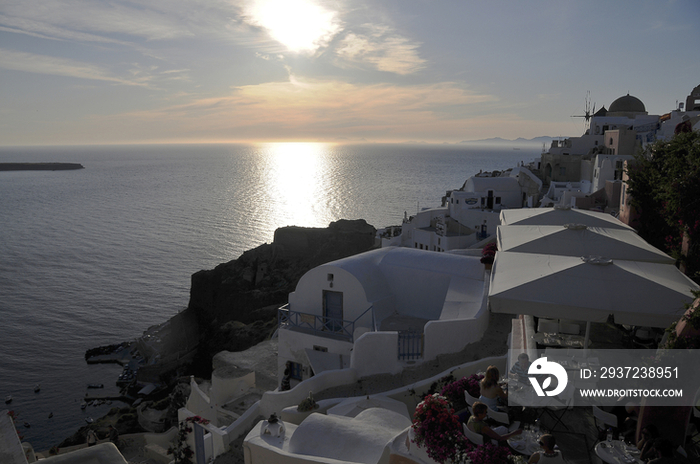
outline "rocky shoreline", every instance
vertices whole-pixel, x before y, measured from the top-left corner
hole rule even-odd
[[[269,338],[277,328],[277,309],[287,302],[288,294],[294,290],[299,279],[309,270],[321,264],[363,252],[375,247],[376,229],[361,219],[333,221],[327,228],[284,227],[276,230],[273,242],[245,252],[237,259],[221,264],[212,270],[202,270],[192,275],[189,306],[166,322],[149,328],[137,340],[90,349],[84,354],[87,363],[110,362],[118,363],[134,375],[120,384],[123,398],[132,405],[122,408],[113,408],[107,415],[80,429],[61,443],[59,448],[85,443],[86,432],[91,428],[104,433],[111,424],[122,434],[162,431],[177,423],[177,409],[184,406],[188,395],[190,374],[205,379],[211,377],[213,356],[222,351],[236,352],[245,350]]]

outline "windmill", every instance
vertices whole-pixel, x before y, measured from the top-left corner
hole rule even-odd
[[[593,105],[591,110],[590,97],[590,91],[587,91],[585,102],[585,110],[584,115],[572,115],[571,118],[584,118],[585,120],[586,130],[588,130],[590,126],[590,120],[595,113],[595,102]]]

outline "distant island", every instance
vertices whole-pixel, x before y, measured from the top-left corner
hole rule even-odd
[[[521,137],[514,140],[504,139],[499,137],[477,140],[465,140],[458,143],[460,144],[486,144],[509,145],[537,144],[540,145],[545,144],[550,145],[553,140],[557,140],[568,137],[561,137],[542,136],[529,139],[525,139]]]
[[[46,171],[47,170],[53,171],[60,170],[71,170],[84,169],[83,165],[76,163],[66,163],[44,162],[40,162],[38,163],[0,163],[0,171],[13,171],[36,170]]]

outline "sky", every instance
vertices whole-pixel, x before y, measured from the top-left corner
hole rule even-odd
[[[650,114],[668,113],[699,84],[700,2],[696,0],[263,0],[1,0],[0,5],[0,145],[255,142],[406,142],[451,143],[497,137],[506,139],[582,135],[586,121],[570,117],[583,114],[588,94],[597,109],[628,93],[642,100]]]

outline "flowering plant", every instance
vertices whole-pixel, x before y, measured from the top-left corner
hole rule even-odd
[[[417,446],[425,448],[429,457],[441,464],[450,461],[455,462],[472,448],[462,430],[462,425],[448,401],[445,397],[436,393],[425,397],[416,408],[413,421],[414,441]]]
[[[473,450],[466,453],[467,457],[471,460],[473,464],[499,464],[508,462],[511,453],[508,447],[504,446],[500,446],[492,443],[486,443],[479,446]]]
[[[486,264],[490,264],[494,262],[496,251],[497,253],[497,244],[494,242],[486,245],[482,250],[482,257],[480,262]]]
[[[470,378],[464,377],[444,386],[440,393],[443,396],[450,402],[456,411],[459,411],[466,408],[466,399],[465,401],[464,391],[468,390]],[[478,382],[477,384],[477,392],[478,390]]]
[[[473,397],[478,398],[480,395],[480,381],[484,378],[484,374],[471,374],[467,379],[465,390]]]
[[[203,425],[207,425],[210,421],[199,416],[191,416],[179,423],[178,430],[177,441],[167,450],[167,454],[172,454],[174,457],[174,462],[177,464],[193,464],[192,458],[194,457],[194,452],[187,442],[187,436],[194,430],[190,424],[191,423],[197,423]]]

